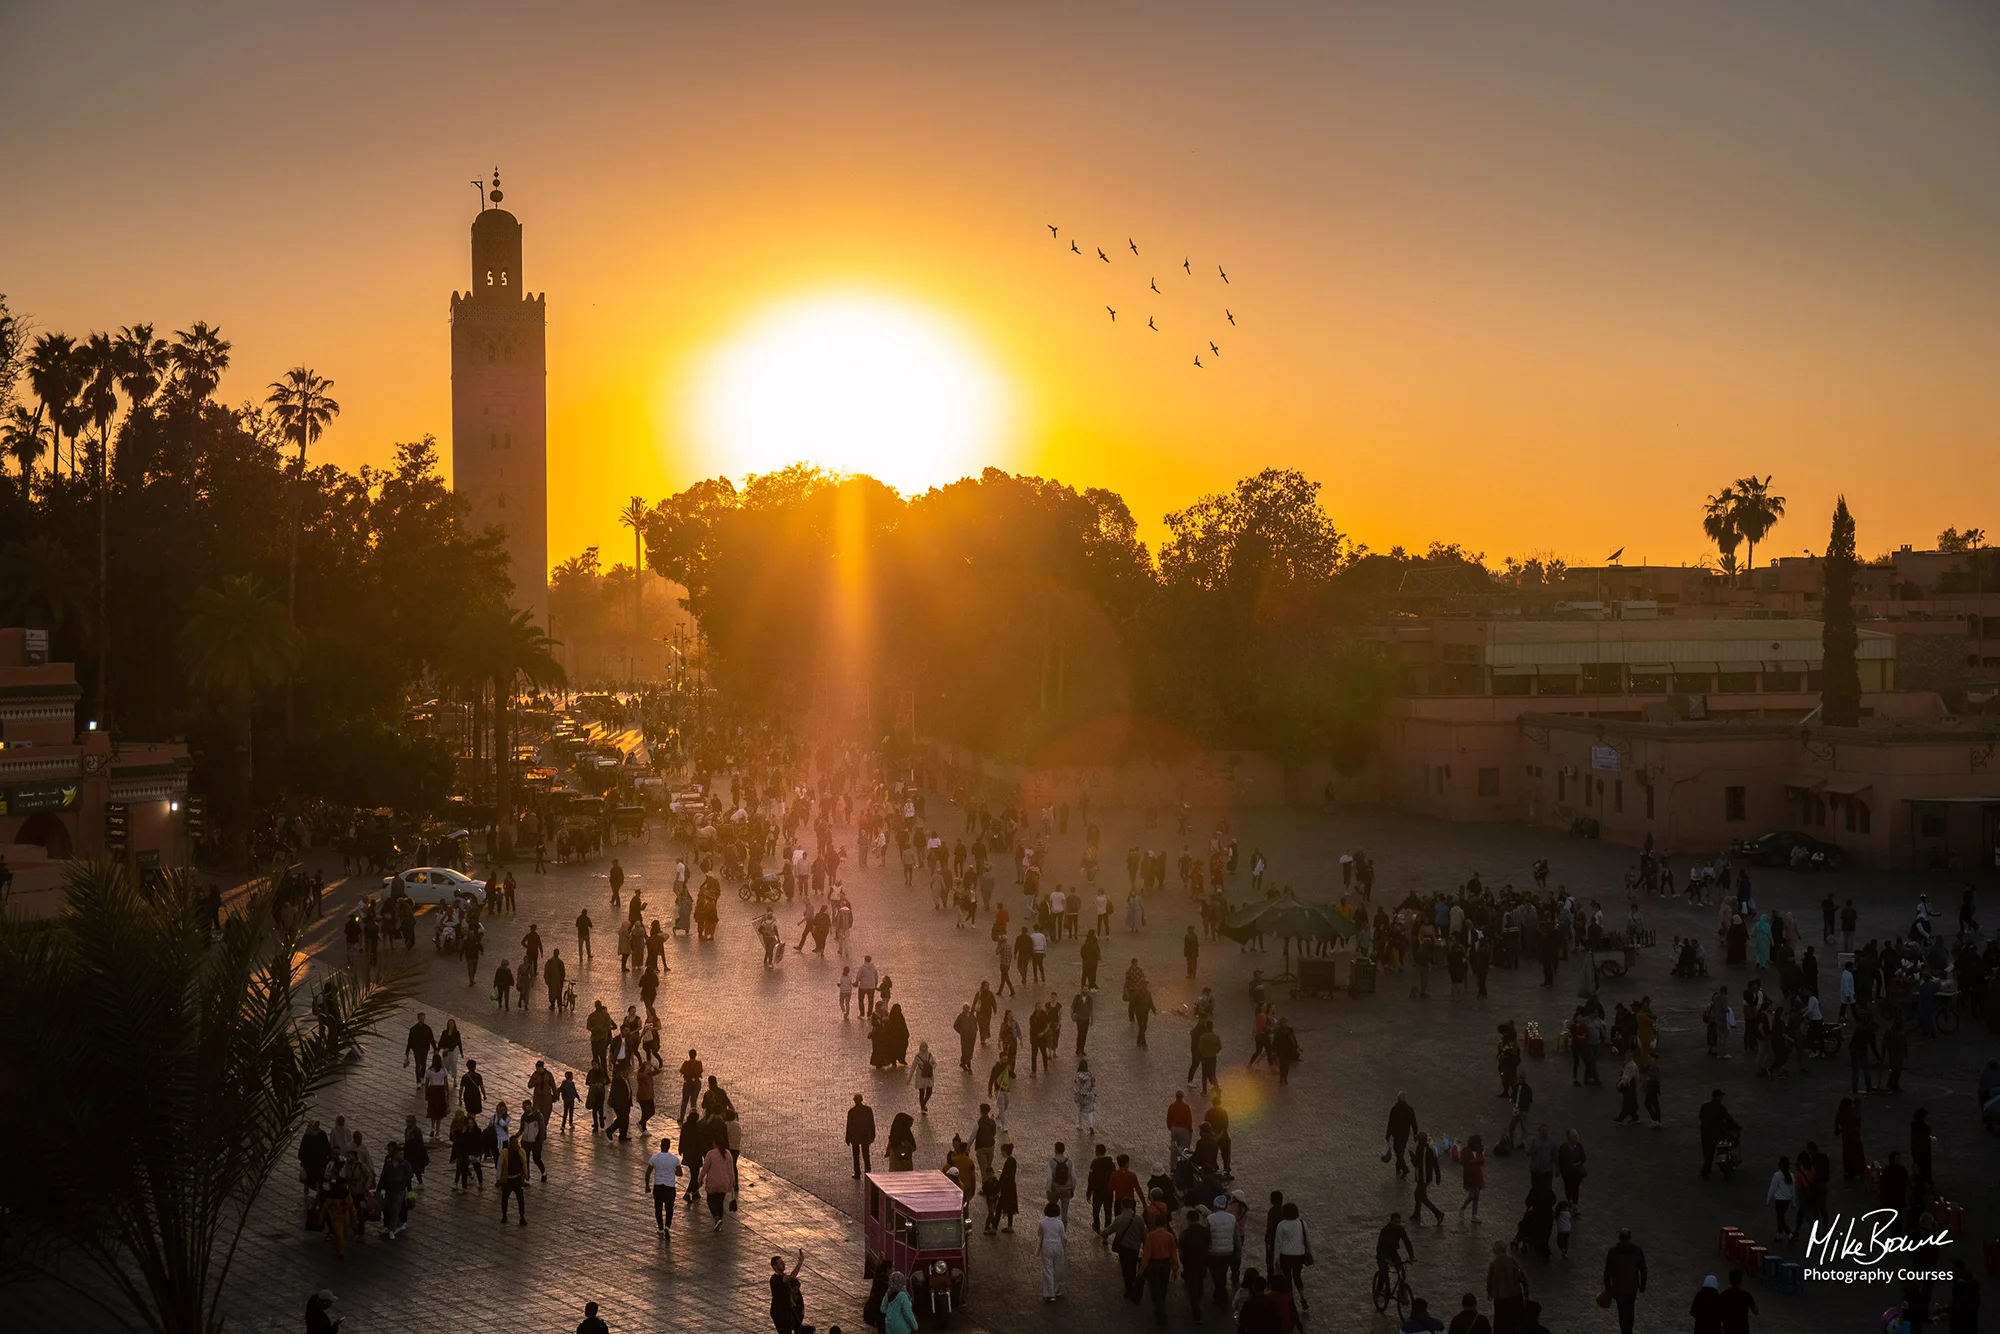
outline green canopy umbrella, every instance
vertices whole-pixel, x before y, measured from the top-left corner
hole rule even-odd
[[[1261,935],[1275,935],[1281,939],[1284,953],[1284,970],[1274,981],[1290,979],[1289,951],[1292,940],[1346,939],[1358,931],[1358,925],[1331,907],[1297,899],[1288,889],[1239,908],[1232,912],[1222,928],[1222,934],[1240,943]]]

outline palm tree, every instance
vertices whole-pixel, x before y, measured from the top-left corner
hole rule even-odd
[[[253,772],[253,704],[256,691],[289,681],[300,658],[300,637],[284,608],[264,594],[252,578],[237,575],[197,594],[180,637],[180,647],[193,685],[227,699],[236,714],[239,809],[238,854],[248,866]]]
[[[300,490],[303,483],[308,446],[318,440],[326,427],[340,412],[340,404],[328,395],[333,382],[302,365],[289,370],[283,379],[270,384],[266,401],[287,438],[297,443],[298,453],[293,475],[286,610],[290,624],[296,629],[296,579],[301,503]],[[294,718],[294,699],[288,683],[285,715],[287,743],[291,740]]]
[[[15,540],[0,549],[0,615],[9,623],[58,632],[71,624],[88,627],[91,618],[92,592],[86,576],[68,552],[44,535]]]
[[[110,729],[108,578],[108,516],[110,425],[117,412],[119,384],[128,364],[124,349],[106,333],[92,332],[80,353],[84,380],[80,403],[89,420],[95,425],[97,438],[93,459],[99,524],[96,640],[96,715],[102,727]]]
[[[68,435],[73,442],[84,420],[80,406],[83,381],[81,362],[75,340],[66,335],[47,333],[37,339],[28,359],[28,375],[30,386],[46,411],[55,436],[55,450],[52,460],[52,474],[59,475],[62,461],[61,447],[63,435]],[[72,444],[72,471],[74,467],[74,450]]]
[[[21,1241],[14,1257],[155,1334],[216,1334],[223,1326],[222,1297],[242,1235],[273,1172],[294,1147],[311,1101],[343,1076],[349,1051],[375,1031],[408,993],[401,984],[363,989],[336,971],[327,987],[309,998],[298,994],[307,968],[303,914],[280,914],[272,931],[271,890],[259,891],[211,944],[206,898],[189,873],[172,871],[148,893],[122,865],[99,862],[73,865],[65,875],[63,908],[51,923],[0,916],[0,1069],[36,1072],[63,1096],[0,1098],[0,1136],[36,1150],[15,1156],[0,1183],[0,1209]]]
[[[548,650],[556,643],[534,624],[530,612],[492,603],[472,609],[461,622],[452,636],[448,653],[461,679],[479,683],[492,689],[491,719],[494,772],[493,793],[503,855],[511,846],[512,816],[511,786],[512,770],[509,706],[517,681],[524,680],[532,686],[560,684],[566,679],[563,669]]]
[[[123,326],[114,344],[121,362],[119,373],[119,387],[133,409],[150,403],[159,389],[170,366],[170,350],[165,340],[154,337],[152,324]]]
[[[1785,513],[1786,498],[1771,493],[1768,486],[1773,478],[1769,475],[1760,480],[1753,475],[1733,482],[1737,500],[1733,510],[1734,524],[1749,547],[1746,569],[1754,569],[1755,547]]]
[[[191,400],[200,401],[210,396],[217,388],[222,372],[229,366],[232,343],[220,337],[219,329],[197,320],[189,329],[176,332],[174,344],[167,349],[167,356],[176,388]]]
[[[634,537],[634,612],[633,631],[635,656],[639,638],[642,632],[643,566],[642,562],[644,529],[648,512],[642,496],[632,496],[625,507],[618,512],[618,522],[632,530]]]
[[[1724,487],[1720,493],[1709,496],[1705,503],[1702,524],[1703,531],[1718,547],[1721,566],[1725,574],[1733,578],[1737,567],[1735,553],[1742,540],[1742,535],[1736,524],[1737,497],[1731,487]]]
[[[34,467],[41,457],[51,449],[54,432],[44,421],[46,405],[38,405],[31,413],[25,404],[16,403],[10,409],[4,425],[0,427],[0,447],[17,463],[25,491],[32,482]]]

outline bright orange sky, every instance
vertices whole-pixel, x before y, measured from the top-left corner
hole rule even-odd
[[[0,10],[0,290],[45,329],[218,322],[237,347],[224,395],[241,400],[299,361],[334,379],[344,411],[319,453],[344,464],[386,460],[394,440],[450,432],[447,296],[465,283],[473,179],[498,163],[526,236],[526,285],[549,300],[551,560],[594,542],[622,550],[613,511],[634,492],[654,500],[698,475],[674,402],[693,360],[757,306],[825,286],[871,287],[944,313],[987,349],[1024,409],[1003,466],[1121,490],[1153,537],[1163,512],[1269,463],[1318,477],[1337,523],[1374,547],[1456,539],[1492,558],[1550,548],[1578,561],[1699,558],[1698,502],[1736,475],[1769,472],[1793,508],[1759,556],[1821,546],[1834,491],[1849,494],[1869,553],[1974,522],[2000,531],[2000,157],[2000,17],[1988,6],[1829,6],[1821,0],[1560,6],[1430,4],[1011,6],[661,6],[417,5],[8,6]],[[1228,266],[1238,326],[1209,370],[1127,324],[1104,317],[1143,277],[1068,257],[1043,224],[1098,244]]]

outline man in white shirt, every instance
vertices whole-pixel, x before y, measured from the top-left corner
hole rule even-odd
[[[674,1210],[676,1179],[681,1167],[681,1159],[671,1151],[670,1139],[662,1138],[659,1151],[650,1157],[642,1175],[642,1185],[650,1183],[655,1206],[656,1228],[663,1234],[670,1232]]]
[[[1229,1276],[1240,1239],[1237,1217],[1230,1210],[1228,1197],[1216,1196],[1205,1220],[1209,1234],[1209,1276],[1215,1303],[1219,1310],[1228,1307]]]
[[[1030,933],[1031,952],[1031,960],[1035,981],[1040,982],[1045,980],[1044,968],[1048,938],[1041,930],[1037,929]]]

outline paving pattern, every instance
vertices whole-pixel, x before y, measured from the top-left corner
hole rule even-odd
[[[639,1178],[640,1148],[558,1136],[549,1151],[551,1184],[530,1189],[531,1226],[500,1228],[494,1194],[454,1196],[438,1171],[410,1230],[395,1244],[372,1237],[343,1264],[301,1227],[289,1179],[274,1187],[247,1236],[229,1303],[232,1329],[296,1329],[306,1293],[325,1284],[341,1294],[347,1334],[389,1329],[569,1330],[595,1299],[615,1331],[671,1327],[764,1328],[769,1256],[805,1246],[808,1321],[860,1327],[859,1195],[840,1138],[851,1094],[865,1093],[881,1127],[918,1101],[903,1072],[871,1072],[862,1023],[841,1018],[834,987],[841,961],[805,952],[766,969],[747,906],[727,894],[717,941],[674,940],[660,1006],[670,1052],[695,1047],[728,1087],[744,1121],[744,1207],[718,1235],[701,1229],[659,1244]],[[1389,974],[1374,997],[1283,1001],[1307,1053],[1285,1089],[1263,1070],[1247,1074],[1250,970],[1279,971],[1279,956],[1206,943],[1191,983],[1179,947],[1193,907],[1171,892],[1152,901],[1142,933],[1114,925],[1089,1052],[1100,1090],[1096,1137],[1144,1167],[1165,1159],[1164,1108],[1186,1075],[1188,1020],[1173,1012],[1205,985],[1215,990],[1239,1185],[1258,1209],[1273,1187],[1301,1203],[1315,1246],[1309,1287],[1319,1327],[1387,1331],[1366,1298],[1375,1230],[1410,1198],[1377,1158],[1387,1105],[1405,1089],[1426,1127],[1494,1138],[1506,1120],[1491,1062],[1494,1025],[1538,1019],[1551,1035],[1573,1003],[1573,970],[1545,990],[1536,971],[1494,971],[1489,1000],[1448,997],[1440,972],[1429,1001],[1410,999],[1410,976]],[[1648,1252],[1654,1283],[1639,1328],[1679,1329],[1725,1223],[1766,1232],[1769,1164],[1811,1137],[1832,1148],[1831,1113],[1846,1088],[1846,1061],[1819,1063],[1802,1079],[1757,1080],[1746,1062],[1705,1059],[1697,1016],[1713,983],[1671,979],[1659,948],[1605,998],[1650,996],[1660,1019],[1666,1129],[1617,1127],[1614,1091],[1573,1088],[1555,1057],[1530,1067],[1540,1122],[1581,1132],[1592,1159],[1570,1260],[1525,1262],[1552,1331],[1616,1329],[1593,1302],[1605,1248],[1628,1225]],[[1621,917],[1626,850],[1512,826],[1454,826],[1372,810],[1241,812],[1235,822],[1244,853],[1263,848],[1275,881],[1332,899],[1340,849],[1365,846],[1380,865],[1377,900],[1452,884],[1478,869],[1487,883],[1525,883],[1535,856],[1554,862],[1554,877]],[[587,906],[598,923],[597,958],[581,968],[578,1016],[552,1017],[537,990],[529,1009],[498,1012],[486,993],[492,953],[477,984],[418,942],[414,1003],[437,1025],[455,1015],[496,1099],[518,1091],[535,1057],[581,1072],[589,1051],[581,1016],[600,995],[617,1013],[640,998],[610,944],[607,856],[583,867],[519,868],[521,911],[493,921],[489,940],[517,940],[531,922],[571,959],[576,912]],[[950,1020],[994,967],[986,925],[962,930],[896,873],[870,868],[847,877],[857,916],[850,962],[867,953],[892,977],[915,1039],[928,1038],[939,1057],[936,1098],[918,1122],[918,1164],[933,1164],[975,1118],[990,1052],[961,1075]],[[1969,1205],[1968,1239],[2000,1236],[1995,1143],[1980,1133],[1971,1093],[1979,1065],[2000,1046],[1970,1024],[1954,1038],[1915,1048],[1902,1097],[1867,1100],[1863,1118],[1872,1155],[1906,1144],[1909,1111],[1927,1105],[1939,1136],[1936,1171],[1947,1194]],[[973,1238],[971,1319],[987,1328],[1150,1326],[1149,1316],[1117,1299],[1115,1263],[1095,1247],[1077,1209],[1065,1301],[1044,1307],[1029,1237]],[[1482,1221],[1420,1232],[1413,1286],[1448,1313],[1461,1292],[1481,1292],[1491,1241],[1511,1236],[1527,1174],[1520,1156],[1491,1164]],[[1957,888],[1904,875],[1758,873],[1759,901],[1795,912],[1816,938],[1817,900],[1829,887],[1863,906],[1863,937],[1902,918],[1920,886],[1953,903]],[[1068,1021],[1055,1073],[1019,1081],[1010,1120],[1031,1213],[1051,1143],[1076,1140]],[[401,1034],[372,1048],[322,1103],[382,1140],[419,1104],[396,1055]],[[1759,1290],[1762,1330],[1860,1328],[1895,1297],[1893,1288],[1816,1286],[1795,1297]],[[1729,1184],[1699,1180],[1694,1107],[1719,1085],[1745,1128],[1746,1171]],[[664,916],[675,850],[656,827],[649,840],[612,849]],[[1147,967],[1162,1012],[1143,1051],[1116,1001],[1118,977],[1133,956]],[[1130,842],[1178,853],[1181,839],[1115,812],[1103,817],[1107,869],[1123,891],[1122,851]],[[0,1292],[0,1306],[81,1329],[95,1327],[42,1288]],[[1069,999],[1080,975],[1074,941],[1051,944],[1047,982],[1019,1000]],[[1647,918],[1660,937],[1713,930],[1710,911],[1651,905]],[[337,886],[317,937],[337,962],[336,914],[362,887]],[[1077,865],[1081,831],[1056,839],[1057,865]],[[1858,1213],[1863,1193],[1835,1182],[1831,1207]],[[1449,1179],[1437,1196],[1451,1215],[1460,1195]]]

